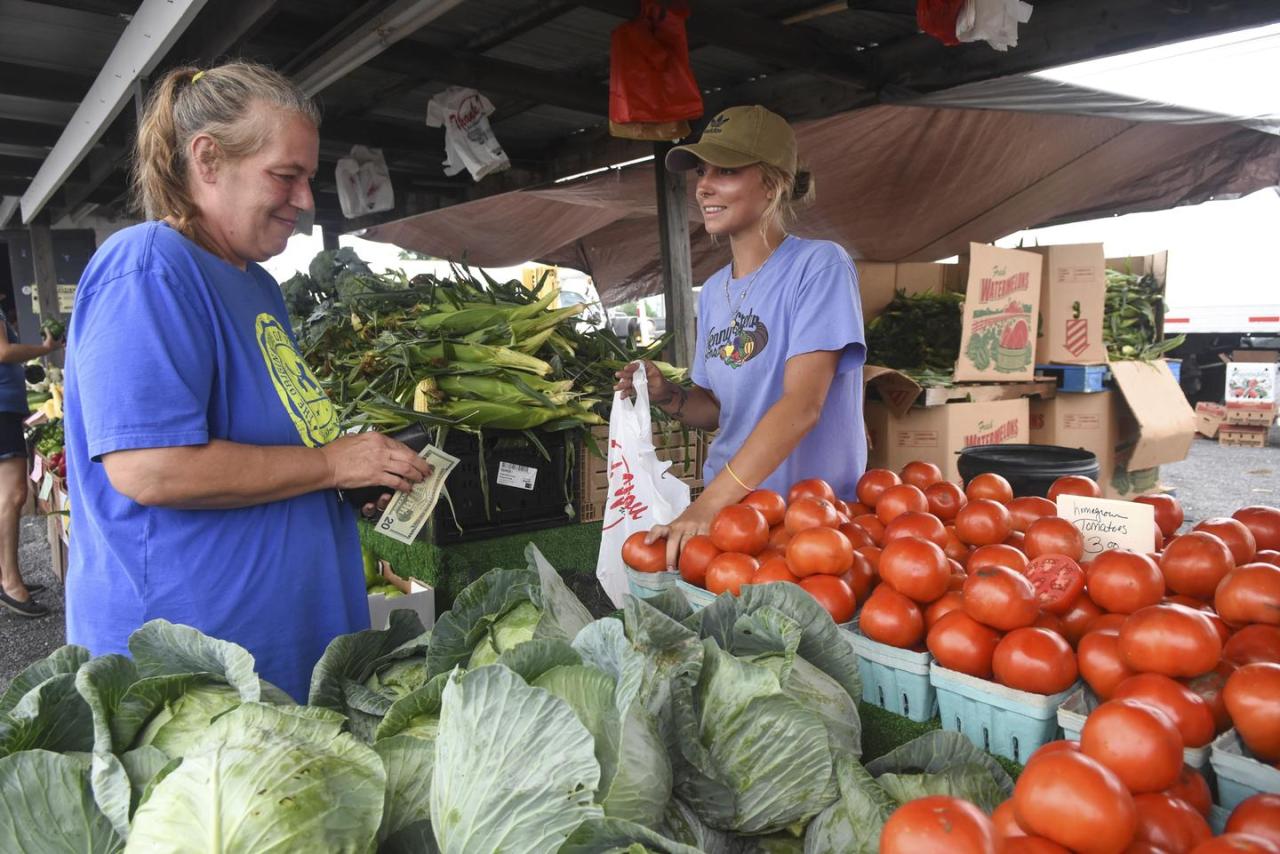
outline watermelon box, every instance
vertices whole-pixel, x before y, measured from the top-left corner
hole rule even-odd
[[[1040,294],[1040,307],[1035,359],[1037,364],[1100,364],[1109,361],[1103,337],[1106,295],[1106,265],[1102,243],[1042,246],[1034,249],[1043,259]]]
[[[970,245],[969,265],[960,353],[954,376],[955,381],[998,382],[1030,381],[1034,378],[1043,260],[1038,253],[1006,249],[975,243]]]

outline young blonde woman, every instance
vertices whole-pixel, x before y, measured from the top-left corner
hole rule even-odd
[[[786,494],[793,483],[810,477],[830,481],[837,496],[851,496],[865,466],[866,450],[862,412],[862,374],[865,346],[856,272],[848,252],[833,242],[800,238],[786,232],[796,206],[812,197],[813,183],[808,173],[798,170],[795,133],[783,118],[759,106],[729,108],[710,120],[697,143],[672,149],[666,156],[668,170],[697,170],[696,197],[708,234],[729,240],[733,261],[705,281],[699,299],[696,346],[691,367],[691,391],[665,381],[653,364],[645,364],[650,400],[689,427],[719,430],[704,470],[705,490],[672,524],[653,528],[649,540],[668,537],[668,565],[674,568],[681,545],[692,535],[706,533],[717,512],[760,487]],[[632,388],[635,367],[619,373],[619,390]]]
[[[154,220],[116,233],[97,251],[80,281],[68,344],[66,434],[74,528],[67,582],[67,638],[96,654],[127,653],[128,634],[150,619],[163,618],[247,647],[264,678],[305,702],[313,666],[334,636],[369,627],[355,516],[335,490],[376,485],[405,491],[425,477],[428,468],[409,448],[377,434],[340,437],[335,411],[298,352],[278,284],[257,264],[283,251],[299,215],[314,206],[309,184],[317,169],[319,116],[313,104],[287,79],[259,65],[232,63],[208,69],[175,69],[155,85],[139,129],[135,157],[135,187]]]

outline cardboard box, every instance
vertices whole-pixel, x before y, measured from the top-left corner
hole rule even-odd
[[[1277,399],[1276,390],[1279,365],[1272,363],[1250,362],[1228,362],[1226,366],[1226,381],[1225,402],[1229,404],[1233,402],[1260,403],[1275,403]]]
[[[1224,425],[1221,428],[1219,434],[1219,444],[1226,446],[1255,447],[1260,448],[1268,446],[1269,426]]]
[[[368,595],[371,629],[384,630],[388,627],[391,613],[395,610],[406,609],[414,611],[418,616],[425,629],[431,629],[434,625],[435,604],[434,589],[415,579],[407,579],[408,592],[401,596],[389,598],[382,593],[373,593]]]
[[[1275,363],[1280,360],[1280,351],[1274,350],[1236,350],[1231,353],[1229,362],[1260,363]]]
[[[956,381],[1002,382],[1034,379],[1036,328],[1039,309],[1043,259],[1037,253],[1004,249],[975,243],[970,245],[970,263],[967,282],[961,346],[955,374]]]
[[[1278,408],[1277,403],[1248,402],[1232,401],[1224,405],[1225,414],[1224,421],[1226,425],[1238,426],[1240,425],[1269,427],[1276,419]]]
[[[855,266],[858,276],[864,323],[880,315],[894,298],[896,291],[901,290],[907,294],[957,292],[964,291],[967,264],[907,263],[880,262],[857,260]]]
[[[1197,423],[1197,433],[1208,438],[1216,438],[1220,427],[1226,419],[1227,415],[1226,405],[1203,401],[1197,403],[1195,408]]]
[[[1105,265],[1103,245],[1097,243],[1038,247],[1035,251],[1043,257],[1039,318],[1035,358],[1037,363],[1096,364],[1108,362],[1103,336],[1106,290]]]
[[[924,460],[938,465],[948,480],[959,482],[958,455],[963,448],[974,445],[1024,443],[1029,442],[1029,410],[1027,398],[971,403],[953,403],[932,407],[915,407],[897,415],[883,401],[868,401],[865,407],[868,437],[870,444],[868,466],[886,468],[897,471],[912,460]]]
[[[891,262],[879,262],[858,260],[854,262],[858,278],[858,285],[863,315],[864,324],[882,313],[894,297],[896,285],[896,265]]]
[[[1123,273],[1141,276],[1150,274],[1163,286],[1167,275],[1168,259],[1168,251],[1161,251],[1150,255],[1109,258],[1105,260],[1106,268]]]

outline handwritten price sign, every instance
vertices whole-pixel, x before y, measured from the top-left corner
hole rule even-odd
[[[1114,549],[1123,549],[1144,554],[1153,550],[1155,535],[1154,508],[1150,505],[1124,501],[1061,494],[1057,499],[1058,515],[1072,522],[1084,536],[1085,558],[1090,559],[1103,551]]]

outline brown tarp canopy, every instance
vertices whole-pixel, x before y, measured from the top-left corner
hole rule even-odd
[[[901,106],[879,106],[797,125],[800,153],[816,178],[817,202],[804,212],[794,231],[802,236],[835,240],[858,259],[930,261],[964,252],[970,241],[990,241],[1028,226],[1129,212],[1157,210],[1280,185],[1280,137],[1228,123],[1171,124],[1045,113]],[[592,275],[604,303],[611,305],[662,292],[653,166],[646,165],[603,173],[577,181],[497,195],[375,227],[363,236],[433,255],[485,266],[509,266],[533,259],[579,268]],[[713,244],[701,227],[690,189],[693,277],[700,282],[728,261],[728,243]]]

